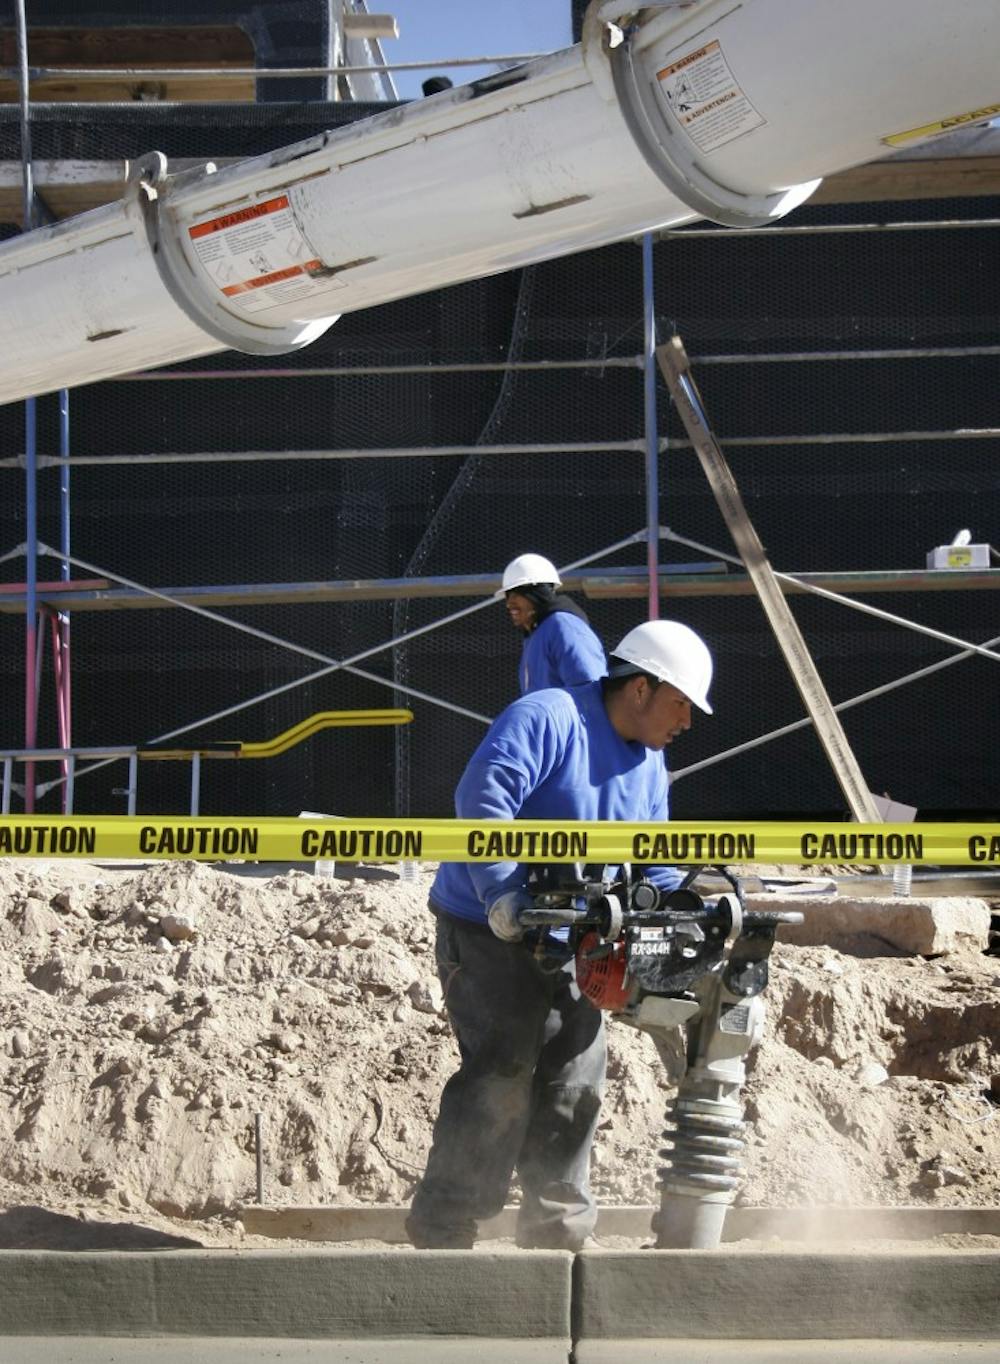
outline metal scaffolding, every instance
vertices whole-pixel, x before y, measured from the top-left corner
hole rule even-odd
[[[10,809],[12,757],[24,762],[23,808],[33,811],[36,794],[61,787],[71,803],[73,784],[82,776],[124,756],[134,763],[137,744],[75,750],[72,744],[70,626],[72,609],[178,608],[321,664],[306,675],[143,741],[160,744],[340,670],[485,725],[491,717],[411,687],[405,677],[382,677],[357,665],[490,606],[499,595],[493,575],[421,577],[324,584],[246,584],[157,589],[71,553],[70,469],[91,466],[462,458],[468,460],[522,456],[551,459],[579,453],[618,453],[643,457],[645,526],[634,534],[579,557],[560,569],[565,584],[594,596],[645,596],[649,618],[657,616],[662,585],[669,579],[671,593],[701,595],[754,590],[746,574],[716,571],[728,565],[744,567],[739,557],[697,542],[661,524],[661,508],[670,491],[660,486],[660,457],[691,449],[691,441],[660,436],[657,420],[654,240],[760,236],[760,229],[698,227],[645,234],[641,244],[641,288],[636,290],[636,313],[641,306],[644,345],[641,355],[525,361],[513,353],[499,362],[272,367],[159,371],[123,376],[114,382],[168,384],[258,378],[282,380],[411,374],[639,370],[643,373],[643,438],[555,444],[538,442],[367,448],[71,455],[68,393],[59,395],[59,456],[38,454],[36,398],[25,402],[25,452],[0,459],[0,467],[25,469],[26,540],[0,559],[25,558],[25,581],[0,590],[0,611],[23,610],[26,622],[24,663],[25,713],[23,748],[4,753],[3,810]],[[281,602],[447,598],[476,595],[478,601],[340,659],[217,613],[210,606]],[[1000,636],[978,644],[857,601],[844,592],[997,587],[1000,569],[964,574],[955,571],[774,575],[786,591],[808,592],[934,639],[957,651],[950,657],[835,704],[836,712],[860,705],[970,657],[1000,658]],[[211,71],[116,69],[59,71],[29,67],[24,0],[17,0],[24,230],[36,225],[36,200],[32,179],[30,82],[57,74],[84,81],[118,74],[131,77],[256,76],[296,78],[521,62],[537,53],[351,66],[338,61],[316,67]],[[1000,345],[710,354],[693,357],[698,366],[801,364],[997,356]],[[1000,438],[1000,426],[944,430],[880,431],[722,437],[727,447],[817,446],[927,441],[970,441]],[[765,235],[944,230],[1000,226],[1000,218],[969,220],[768,227]],[[59,750],[36,748],[44,621],[50,622]],[[60,469],[61,539],[55,549],[38,540],[37,471],[50,467]],[[806,717],[673,772],[679,778],[810,725]],[[660,565],[659,546],[664,538],[697,551],[713,561],[688,574]],[[645,568],[581,572],[629,545],[644,545]],[[62,763],[61,776],[37,786],[32,756]],[[38,557],[51,557],[59,563],[59,584],[38,584]],[[75,762],[82,755],[101,759],[81,770]],[[95,576],[91,580],[72,579],[74,568]]]

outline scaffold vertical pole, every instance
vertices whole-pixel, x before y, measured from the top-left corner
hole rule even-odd
[[[37,692],[36,659],[38,628],[37,605],[37,422],[36,399],[28,396],[25,406],[26,484],[26,600],[25,665],[25,747],[34,749],[37,739]],[[20,121],[23,198],[23,230],[30,233],[34,226],[34,200],[30,119],[27,32],[24,0],[16,0],[17,47],[19,71]],[[26,813],[34,812],[35,780],[35,765],[29,762],[25,769],[24,806]]]
[[[644,425],[645,447],[645,494],[647,531],[648,617],[651,621],[659,617],[659,492],[658,469],[659,442],[657,418],[656,382],[657,376],[653,246],[652,234],[646,232],[642,239],[642,263],[644,319]]]
[[[59,410],[60,455],[62,462],[59,470],[61,581],[69,582],[73,574],[70,559],[71,546],[70,457],[70,408],[69,391],[65,388],[58,391]],[[59,659],[56,698],[59,728],[59,743],[62,748],[72,747],[72,733],[70,645],[71,613],[67,610],[57,614],[53,639],[54,653]],[[68,764],[63,774],[68,778],[64,790],[64,813],[69,814],[72,808]]]
[[[337,68],[345,65],[344,23],[344,0],[327,0],[326,64],[329,68]],[[326,78],[326,97],[329,102],[340,101],[339,77],[335,70],[331,69]]]
[[[132,816],[136,815],[137,803],[138,756],[133,752],[128,759],[128,774],[127,815]]]

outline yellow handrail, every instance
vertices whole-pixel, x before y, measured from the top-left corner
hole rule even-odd
[[[408,709],[372,709],[317,712],[268,740],[257,742],[227,742],[189,749],[146,749],[138,751],[138,758],[145,760],[189,760],[196,756],[207,759],[271,758],[302,742],[320,730],[333,727],[398,725],[412,723],[413,713]]]

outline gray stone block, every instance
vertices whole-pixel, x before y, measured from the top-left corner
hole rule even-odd
[[[749,909],[796,909],[805,916],[802,924],[780,926],[777,941],[805,945],[824,945],[848,951],[860,938],[873,938],[912,955],[937,956],[964,950],[984,951],[989,943],[990,909],[984,901],[973,897],[949,897],[849,898],[845,896],[786,896],[770,894],[748,897]]]

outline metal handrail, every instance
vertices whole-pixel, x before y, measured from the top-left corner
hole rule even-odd
[[[413,721],[413,712],[404,708],[317,712],[267,740],[258,742],[237,742],[183,749],[146,749],[133,745],[125,745],[52,748],[28,748],[0,750],[3,773],[0,813],[10,815],[10,798],[15,785],[12,780],[13,764],[18,762],[33,766],[37,762],[53,761],[65,763],[65,776],[35,788],[41,795],[61,784],[65,784],[64,814],[72,814],[77,759],[112,761],[126,757],[129,762],[129,786],[122,791],[128,798],[128,815],[136,814],[138,760],[184,760],[192,763],[190,809],[191,817],[199,815],[201,762],[203,758],[230,759],[262,759],[278,756],[322,729],[334,727],[407,724]]]

